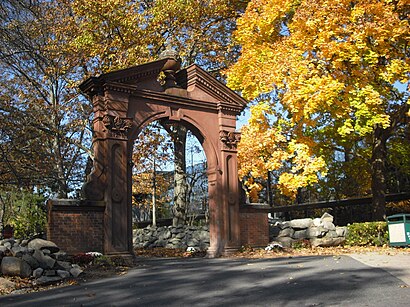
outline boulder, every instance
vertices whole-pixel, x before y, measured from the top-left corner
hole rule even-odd
[[[281,230],[278,236],[279,237],[292,237],[294,232],[293,228],[285,228]]]
[[[323,227],[328,230],[332,230],[330,231],[336,230],[336,226],[332,223],[334,222],[324,221],[323,222]]]
[[[57,260],[55,260],[49,256],[43,254],[41,250],[36,249],[33,255],[33,256],[39,263],[41,268],[42,267],[44,269],[51,269],[53,268],[56,261]]]
[[[64,270],[57,270],[56,272],[58,276],[62,278],[63,279],[69,278],[70,277],[70,273],[68,271]]]
[[[63,279],[59,276],[41,276],[32,283],[35,285],[45,285],[53,283],[59,281],[60,281]]]
[[[41,277],[44,271],[40,266],[39,268],[38,268],[34,270],[33,269],[32,275],[34,278],[38,278]]]
[[[25,247],[20,246],[16,245],[11,248],[11,252],[14,257],[18,257],[21,258],[24,254],[28,253],[28,249]]]
[[[288,247],[288,248],[292,247],[293,243],[297,241],[289,237],[276,237],[275,239],[274,237],[274,242],[278,242],[279,243],[284,247]]]
[[[313,225],[317,227],[323,226],[322,225],[322,220],[320,218],[317,218],[313,219]]]
[[[14,257],[5,257],[2,259],[1,266],[1,272],[3,275],[14,276],[19,276],[25,278],[30,276],[32,272],[30,265],[20,258]]]
[[[37,250],[48,249],[51,253],[55,253],[59,251],[60,250],[57,245],[53,242],[46,240],[38,238],[37,238],[28,242],[28,248],[39,249]]]
[[[324,213],[321,218],[322,221],[324,222],[328,222],[333,223],[334,219],[334,217],[328,213]]]
[[[304,229],[308,228],[313,225],[313,220],[309,218],[304,218],[306,219],[295,219],[290,221],[290,227],[298,229]]]
[[[69,271],[71,275],[75,278],[77,278],[82,272],[83,274],[83,270],[80,270],[82,269],[78,266],[74,266],[69,270],[71,271]]]
[[[307,237],[307,233],[308,229],[302,229],[304,230],[295,231],[293,235],[292,236],[293,239],[305,239]]]
[[[310,240],[312,246],[315,247],[324,247],[337,246],[341,244],[345,241],[345,238],[341,237],[335,238],[323,237],[325,238],[314,238]]]
[[[40,265],[39,263],[32,255],[28,254],[24,254],[22,258],[23,260],[29,264],[32,269],[37,269]]]
[[[327,232],[327,230],[322,227],[311,227],[306,230],[307,237],[305,238],[313,238],[320,237],[318,238],[325,236]]]
[[[347,234],[347,227],[336,227],[336,232],[339,237],[345,237]]]

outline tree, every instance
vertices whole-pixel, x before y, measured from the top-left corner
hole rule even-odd
[[[41,189],[47,189],[61,197],[66,197],[73,186],[84,180],[82,169],[88,120],[90,108],[87,102],[78,95],[77,82],[81,80],[82,73],[74,63],[75,56],[64,51],[67,40],[56,31],[68,13],[65,7],[59,7],[56,2],[37,0],[5,0],[0,9],[0,68],[2,72],[0,87],[0,119],[2,123],[0,130],[0,183],[29,187],[36,186]]]
[[[410,67],[409,51],[409,7],[406,1],[384,0],[351,1],[343,0],[321,1],[300,1],[256,0],[250,2],[245,13],[239,20],[235,36],[242,49],[240,59],[228,71],[228,83],[233,89],[241,90],[245,98],[252,99],[259,97],[258,105],[263,106],[262,116],[271,120],[263,119],[250,124],[244,131],[240,149],[253,142],[252,133],[246,131],[261,127],[272,135],[274,146],[282,146],[279,153],[266,155],[263,149],[242,151],[242,161],[258,161],[260,175],[268,170],[281,169],[279,184],[283,192],[295,196],[297,188],[311,184],[320,178],[319,172],[335,158],[335,153],[345,153],[346,157],[359,154],[356,148],[368,149],[369,156],[363,157],[362,162],[370,164],[374,217],[381,220],[385,213],[386,172],[385,167],[388,140],[400,126],[408,125],[409,99],[408,83]],[[262,112],[255,106],[253,113]]]

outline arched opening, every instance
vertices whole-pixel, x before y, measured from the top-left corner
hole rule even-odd
[[[134,222],[140,222],[142,226],[148,223],[156,227],[158,219],[168,219],[159,223],[160,225],[171,224],[175,226],[180,225],[192,225],[200,219],[209,220],[208,201],[208,190],[207,159],[201,143],[186,123],[173,121],[164,118],[145,124],[136,138],[132,147],[131,160],[134,166],[132,170],[132,209]]]

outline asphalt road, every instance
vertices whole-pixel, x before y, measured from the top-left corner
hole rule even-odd
[[[91,282],[76,286],[54,289],[49,291],[19,295],[8,295],[0,298],[0,306],[173,306],[392,306],[410,306],[410,287],[399,277],[406,274],[405,270],[391,267],[389,272],[377,267],[373,267],[347,256],[315,256],[306,257],[263,259],[141,259],[138,267],[129,271],[126,275]],[[408,260],[404,265],[409,267]]]

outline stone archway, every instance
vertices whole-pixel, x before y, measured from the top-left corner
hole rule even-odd
[[[237,171],[237,154],[236,147],[241,135],[236,131],[236,117],[244,109],[246,101],[196,65],[192,65],[185,69],[179,70],[178,62],[171,56],[156,61],[90,78],[80,85],[80,89],[87,94],[92,102],[94,115],[93,123],[94,133],[93,142],[94,158],[93,169],[84,188],[84,200],[77,203],[77,210],[83,212],[96,212],[96,214],[84,219],[84,223],[92,228],[91,234],[102,240],[101,250],[106,254],[132,254],[131,194],[132,156],[132,145],[140,130],[150,122],[161,119],[166,119],[179,122],[191,129],[203,145],[208,164],[208,187],[210,215],[210,247],[208,251],[209,256],[214,257],[238,249],[241,243],[239,214],[240,192]],[[57,227],[58,214],[49,214],[49,236],[58,242]],[[55,201],[49,205],[50,212],[57,213],[63,204]],[[164,86],[158,80],[158,76],[162,71],[165,75]],[[92,242],[91,235],[82,234],[85,241]],[[96,225],[99,219],[103,220],[100,226]],[[88,221],[93,218],[94,224]]]

